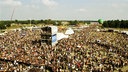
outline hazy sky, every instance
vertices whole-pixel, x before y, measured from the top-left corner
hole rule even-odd
[[[14,11],[13,20],[18,19],[22,20],[29,19],[57,19],[62,20],[60,19],[67,20],[96,20],[100,18],[105,20],[118,19],[128,19],[128,0],[0,0],[0,20],[10,20],[12,14],[14,9]]]

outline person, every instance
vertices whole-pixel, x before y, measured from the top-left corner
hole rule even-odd
[[[100,32],[94,31],[95,29],[95,25],[94,27],[93,25],[88,28],[83,28],[83,29],[79,31],[74,31],[76,32],[69,37],[70,38],[65,38],[58,41],[58,44],[57,44],[53,47],[49,45],[39,44],[38,42],[41,38],[40,33],[41,35],[41,30],[30,30],[12,31],[8,32],[5,36],[0,36],[0,38],[3,40],[0,40],[0,58],[6,60],[11,60],[9,61],[4,63],[1,68],[4,70],[7,67],[7,65],[9,70],[25,71],[38,71],[50,70],[55,72],[58,71],[85,71],[113,71],[117,69],[118,68],[128,65],[128,55],[126,45],[128,45],[128,41],[126,39],[128,36],[124,36],[120,34],[111,32]],[[96,40],[100,40],[100,42],[95,42]],[[45,67],[42,69],[39,67],[41,66]],[[35,41],[35,43],[32,43],[32,41]],[[24,34],[22,36],[22,33],[26,33]],[[0,62],[4,62],[2,61],[0,60]],[[15,63],[12,62],[16,61],[15,62]],[[9,66],[8,64],[9,62]]]

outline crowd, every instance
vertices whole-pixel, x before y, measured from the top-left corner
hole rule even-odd
[[[70,35],[70,37],[65,39],[59,40],[57,44],[54,46],[52,46],[44,44],[37,43],[33,43],[33,41],[35,42],[41,39],[40,34],[41,34],[41,30],[31,30],[11,31],[6,34],[7,35],[1,36],[0,37],[0,69],[6,71],[16,71],[14,72],[21,71],[26,71],[31,72],[31,70],[34,70],[40,72],[50,71],[57,72],[72,72],[70,71],[76,72],[80,71],[85,72],[114,72],[112,71],[117,70],[121,71],[120,67],[121,68],[128,65],[128,36],[124,36],[124,35],[112,32],[99,32],[95,31],[95,26],[91,26],[88,28],[84,28],[81,30],[76,30],[74,34]]]

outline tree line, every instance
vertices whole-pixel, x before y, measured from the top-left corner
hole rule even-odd
[[[10,27],[12,25],[10,24],[14,22],[12,21],[0,21],[0,29],[6,29],[6,27]]]
[[[0,22],[0,29],[6,29],[6,28],[11,26],[12,23],[17,24],[36,24],[34,25],[39,24],[43,24],[48,25],[46,24],[51,24],[59,26],[59,25],[63,25],[63,22],[68,22],[68,25],[77,25],[81,23],[83,24],[87,23],[88,24],[92,21],[84,21],[80,20],[82,21],[78,20],[68,20],[70,21],[66,20],[54,20],[48,19],[44,20],[42,19],[40,20],[11,20],[13,21],[8,20],[4,21],[5,20],[1,21]]]
[[[0,29],[6,29],[6,28],[11,26],[12,22],[14,24],[55,24],[55,21],[51,20],[52,19],[48,19],[46,20],[12,20],[14,21],[6,20],[0,21]]]
[[[87,24],[91,24],[89,23],[93,21],[88,20],[90,21],[84,21],[80,20],[82,21],[78,20],[68,20],[70,21],[66,20],[65,21],[63,20],[53,20],[49,19],[44,20],[40,19],[42,20],[15,20],[11,21],[9,20],[3,21],[5,20],[1,21],[0,22],[0,29],[6,29],[6,28],[11,26],[12,23],[17,24],[36,24],[34,25],[39,24],[46,24],[44,25],[48,24],[59,25],[57,26],[62,25],[62,22],[64,21],[64,22],[68,22],[69,24],[67,25],[79,25],[80,23],[85,24],[86,23]],[[104,21],[102,25],[103,27],[114,28],[128,28],[128,20],[107,20],[109,21]]]
[[[104,21],[103,26],[102,24],[103,27],[112,28],[128,28],[128,20],[107,20],[109,21]]]

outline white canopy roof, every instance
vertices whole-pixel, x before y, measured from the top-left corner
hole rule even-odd
[[[121,33],[126,33],[128,36],[128,31],[121,31]]]
[[[0,33],[0,35],[4,35],[4,33]]]
[[[70,28],[66,30],[65,34],[70,35],[70,34],[74,34],[74,33],[73,29]]]
[[[60,40],[64,38],[68,38],[68,35],[66,35],[62,33],[57,33],[57,40]]]

